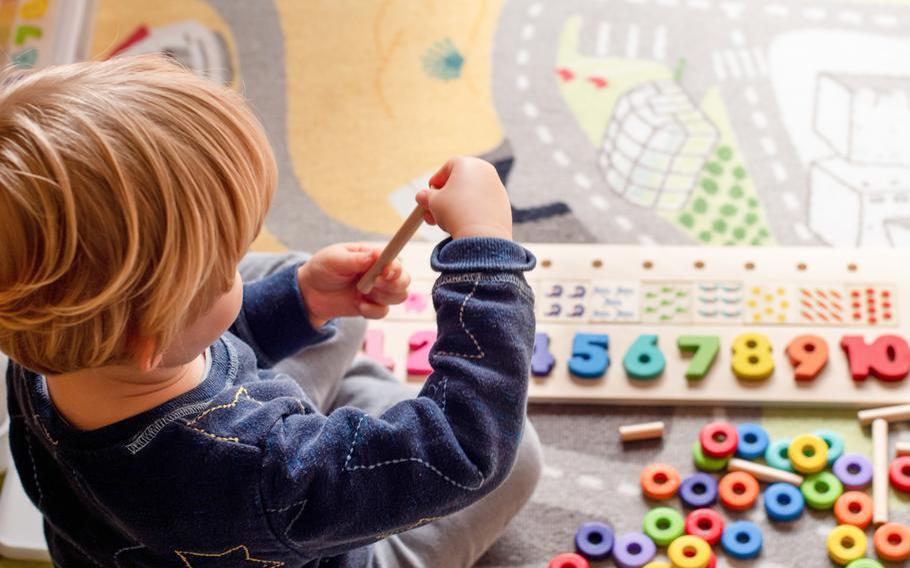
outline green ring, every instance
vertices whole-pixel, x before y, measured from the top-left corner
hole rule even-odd
[[[659,546],[667,546],[674,540],[684,534],[685,530],[685,523],[681,514],[672,508],[666,507],[660,507],[650,510],[645,516],[643,522],[643,531],[648,536]],[[665,524],[663,528],[658,525]]]
[[[869,558],[862,558],[853,561],[846,565],[846,568],[884,568],[883,564],[882,564],[876,560]]]
[[[837,499],[843,492],[843,485],[831,472],[823,471],[806,477],[800,489],[808,506],[817,510],[824,510],[831,509]],[[823,484],[827,486],[827,490],[818,489],[816,484]]]
[[[785,471],[794,471],[792,464],[787,456],[787,452],[792,439],[783,439],[771,443],[767,448],[765,454],[765,460],[768,466]]]
[[[695,465],[701,471],[711,472],[720,471],[726,467],[729,458],[714,458],[704,455],[700,441],[696,440],[692,448],[692,454]]]

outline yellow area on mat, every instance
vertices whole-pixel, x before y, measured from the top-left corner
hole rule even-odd
[[[490,57],[492,38],[503,0],[462,0],[455,4],[432,1],[395,0],[350,2],[300,2],[296,0],[276,0],[285,36],[289,145],[295,172],[305,190],[332,218],[364,230],[391,233],[402,221],[388,200],[389,194],[412,179],[435,169],[453,154],[479,154],[500,144],[503,135],[492,103]],[[423,56],[447,37],[465,59],[460,77],[449,80],[434,79],[423,68]]]
[[[90,51],[91,57],[97,59],[105,56],[141,26],[156,27],[174,24],[189,20],[196,21],[218,33],[224,38],[230,52],[234,70],[239,69],[234,41],[229,27],[211,6],[203,0],[157,0],[153,2],[125,2],[121,0],[99,0],[93,40]]]

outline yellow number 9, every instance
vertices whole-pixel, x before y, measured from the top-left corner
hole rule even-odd
[[[744,380],[757,381],[767,379],[774,371],[774,362],[772,356],[772,346],[767,336],[756,333],[745,333],[736,337],[732,345],[733,356],[732,361],[732,371],[740,379]]]

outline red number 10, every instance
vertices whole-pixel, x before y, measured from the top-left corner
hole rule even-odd
[[[864,381],[870,374],[884,381],[898,381],[904,379],[910,371],[910,347],[904,339],[895,335],[883,335],[875,340],[872,344],[867,344],[862,336],[845,336],[841,341],[841,346],[847,355],[851,374],[855,381]]]

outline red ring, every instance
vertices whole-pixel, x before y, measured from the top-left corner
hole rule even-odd
[[[685,522],[685,529],[687,534],[697,536],[708,542],[709,545],[714,546],[720,541],[724,527],[724,521],[721,515],[712,509],[703,508],[694,510],[687,515]]]
[[[841,495],[834,504],[834,514],[839,524],[853,525],[864,530],[871,523],[873,514],[873,503],[871,498],[865,493],[858,491],[849,491]]]
[[[884,560],[897,562],[905,560],[910,557],[910,528],[904,525],[897,523],[886,523],[878,528],[874,533],[873,540],[877,555]]]
[[[889,468],[889,475],[891,484],[895,489],[906,493],[910,491],[910,456],[902,456],[893,460]]]
[[[706,425],[701,429],[699,437],[703,452],[707,456],[715,458],[723,458],[731,456],[734,454],[738,444],[738,436],[737,431],[732,424],[725,422],[717,422]],[[717,440],[716,437],[721,437],[721,440]]]
[[[705,568],[716,568],[717,560],[716,554],[713,552],[711,552],[710,558],[708,563]]]
[[[759,484],[755,477],[746,472],[737,471],[726,474],[722,477],[718,484],[718,489],[719,497],[723,505],[732,510],[740,511],[748,509],[752,507],[757,499],[760,491]]]
[[[676,493],[681,482],[680,475],[674,467],[666,464],[657,463],[645,467],[640,474],[640,482],[644,495],[650,499],[659,500],[671,499]]]
[[[574,553],[565,553],[554,557],[549,561],[548,568],[589,568],[589,562],[583,557]]]

